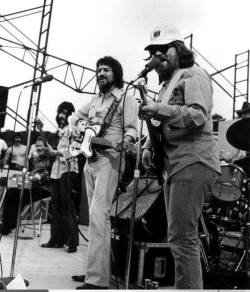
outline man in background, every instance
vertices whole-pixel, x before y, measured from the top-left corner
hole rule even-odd
[[[26,151],[27,147],[26,146],[22,144],[22,135],[19,133],[15,133],[14,138],[14,144],[7,149],[3,160],[4,168],[8,168],[14,170],[22,170],[25,164],[25,159]]]
[[[76,252],[79,241],[76,212],[73,201],[73,187],[76,183],[76,179],[78,178],[78,158],[68,158],[69,145],[70,141],[71,133],[69,130],[68,122],[68,118],[74,110],[73,104],[69,102],[63,102],[58,106],[56,120],[59,128],[58,133],[59,137],[59,141],[56,151],[50,147],[49,148],[50,155],[55,158],[52,168],[50,177],[51,187],[51,229],[50,238],[48,242],[41,245],[44,248],[59,248],[65,246],[67,252],[70,253]]]

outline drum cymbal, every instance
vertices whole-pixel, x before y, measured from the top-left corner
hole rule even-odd
[[[236,122],[229,127],[226,133],[226,137],[229,143],[234,147],[238,149],[246,151],[250,151],[250,118],[245,118]]]

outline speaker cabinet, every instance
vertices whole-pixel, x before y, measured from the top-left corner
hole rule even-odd
[[[136,210],[135,219],[134,240],[148,242],[161,242],[166,241],[167,227],[167,223],[163,190],[162,186],[159,185],[156,178],[141,177],[138,181],[138,191],[136,195]],[[127,188],[126,192],[120,194],[113,204],[111,211],[111,220],[112,226],[118,235],[124,237],[128,237],[131,217],[131,211],[134,188],[134,181],[132,181]]]
[[[167,243],[155,243],[139,242],[133,241],[131,261],[130,270],[130,284],[136,286],[136,288],[144,288],[144,279],[150,279],[159,283],[159,286],[174,286],[174,260],[171,253]],[[112,246],[113,257],[112,258],[111,273],[114,277],[123,280],[125,279],[126,267],[126,259],[128,243],[128,239],[119,238],[112,236],[111,244]]]
[[[3,128],[5,123],[6,111],[8,96],[8,90],[10,90],[6,87],[0,86],[0,128]]]

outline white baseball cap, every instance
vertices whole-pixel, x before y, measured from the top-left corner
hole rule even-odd
[[[174,41],[180,41],[184,42],[184,38],[175,26],[171,24],[166,25],[157,27],[152,31],[150,39],[151,39],[151,43],[147,46],[146,46],[144,50],[149,50],[153,48],[154,46],[165,45],[166,45]]]

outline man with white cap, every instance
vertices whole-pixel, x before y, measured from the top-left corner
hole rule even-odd
[[[149,51],[151,57],[158,56],[163,61],[155,68],[162,86],[159,95],[158,102],[149,101],[140,105],[139,118],[148,119],[154,118],[160,122],[161,141],[164,163],[164,188],[168,226],[168,240],[175,262],[175,288],[180,289],[202,289],[203,285],[198,228],[198,224],[204,201],[214,185],[220,172],[218,153],[213,136],[211,111],[213,106],[212,97],[213,91],[210,78],[206,71],[195,64],[193,52],[185,46],[183,38],[178,30],[172,25],[168,25],[155,28],[151,35],[151,43],[144,49]],[[149,137],[143,148],[142,159],[143,165],[147,171],[157,166],[152,159],[156,146],[152,147],[152,141]]]

